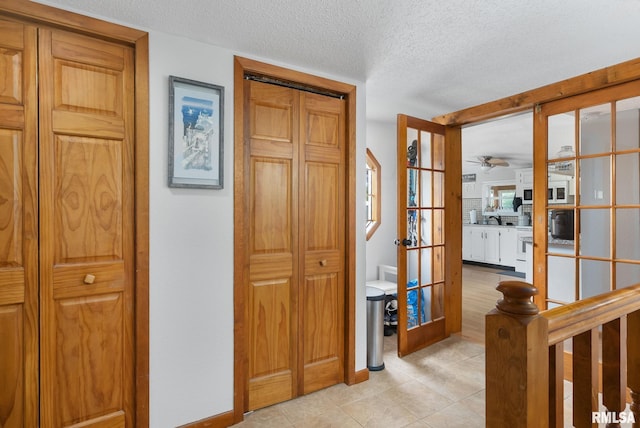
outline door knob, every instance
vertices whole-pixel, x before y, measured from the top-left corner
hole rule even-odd
[[[404,238],[401,242],[403,246],[406,246],[404,247],[411,245],[412,241],[410,239],[406,238]]]

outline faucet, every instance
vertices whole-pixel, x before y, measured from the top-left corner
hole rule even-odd
[[[490,216],[489,219],[493,218],[494,219],[497,221],[498,225],[502,225],[502,221],[501,216],[497,215],[499,216]]]

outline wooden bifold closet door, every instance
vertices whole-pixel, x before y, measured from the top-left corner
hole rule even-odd
[[[0,104],[0,342],[0,427],[39,426],[134,426],[134,244],[133,129],[134,57],[132,48],[72,33],[0,20]]]
[[[246,129],[247,141],[245,176],[248,236],[245,250],[249,261],[249,274],[246,292],[248,298],[247,307],[248,409],[255,409],[286,400],[344,381],[345,255],[345,100],[261,82],[245,80],[245,91],[249,94]]]

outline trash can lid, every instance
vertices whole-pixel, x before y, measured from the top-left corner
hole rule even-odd
[[[370,286],[366,286],[366,292],[367,300],[373,301],[378,300],[384,300],[385,296],[385,294],[384,290],[374,287]]]

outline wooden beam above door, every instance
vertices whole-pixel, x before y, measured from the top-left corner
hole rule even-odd
[[[576,95],[630,81],[640,79],[640,57],[632,60],[614,65],[548,85],[507,97],[454,112],[435,117],[432,121],[446,125],[458,126],[486,120],[531,109],[536,105]]]

